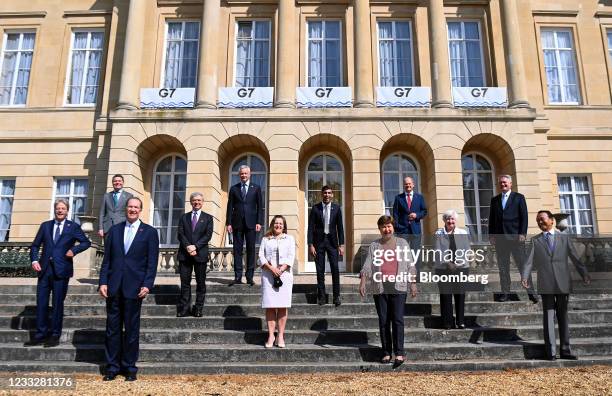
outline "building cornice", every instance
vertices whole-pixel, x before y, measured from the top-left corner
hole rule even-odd
[[[46,11],[32,11],[30,12],[0,12],[0,18],[42,18],[46,17],[47,13]]]
[[[68,10],[70,11],[65,11],[63,15],[64,18],[73,17],[90,17],[101,16],[112,15],[112,10]]]
[[[576,9],[572,10],[532,10],[532,15],[535,16],[542,16],[563,17],[576,17],[579,13],[580,11]]]

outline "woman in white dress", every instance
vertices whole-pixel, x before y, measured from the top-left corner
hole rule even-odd
[[[291,307],[293,279],[292,268],[295,258],[295,241],[293,237],[287,234],[287,226],[285,218],[280,215],[275,215],[272,220],[268,231],[261,241],[259,253],[259,265],[262,269],[261,274],[262,296],[262,306],[266,311],[266,318],[269,335],[265,347],[270,349],[274,344],[281,348],[285,348],[284,334],[287,318],[287,310]],[[282,286],[274,288],[275,278],[281,278]],[[278,336],[275,341],[276,322],[278,322]]]

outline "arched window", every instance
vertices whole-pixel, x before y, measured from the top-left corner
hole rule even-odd
[[[384,160],[382,167],[383,188],[385,209],[385,214],[390,215],[392,212],[393,204],[396,196],[404,191],[404,178],[409,176],[413,178],[415,187],[414,188],[415,193],[419,191],[419,173],[414,161],[406,155],[397,153],[389,156]]]
[[[178,155],[170,155],[161,159],[154,170],[153,181],[153,225],[158,231],[160,239],[160,246],[174,246],[178,245],[177,234],[177,228],[180,217],[185,211],[185,200],[186,182],[187,160]]]
[[[326,185],[332,189],[334,195],[333,201],[339,204],[343,214],[343,220],[347,219],[343,203],[344,201],[344,169],[340,160],[330,154],[318,154],[309,161],[306,169],[307,203],[307,211],[306,220],[310,213],[312,206],[322,201],[321,188]],[[314,258],[308,251],[308,267],[314,269]],[[339,268],[344,268],[343,257],[339,257]],[[304,235],[306,235],[308,227],[308,220],[305,221]]]
[[[490,202],[494,193],[493,170],[489,160],[478,154],[472,153],[462,157],[463,191],[464,199],[465,219],[465,223],[471,235],[477,236],[479,241],[485,241],[488,237],[488,228],[490,208]]]
[[[264,215],[265,222],[267,222],[268,217],[267,208],[267,197],[268,175],[267,168],[264,160],[254,154],[247,154],[237,159],[230,168],[230,182],[229,187],[240,182],[239,171],[240,166],[247,165],[251,168],[251,181],[260,186],[263,195]],[[256,243],[259,244],[263,236],[267,230],[268,224],[262,224],[262,230],[258,233]]]

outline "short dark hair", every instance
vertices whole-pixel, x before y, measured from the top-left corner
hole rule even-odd
[[[126,209],[129,202],[129,201],[133,200],[137,200],[140,204],[140,208],[142,211],[143,207],[143,203],[141,199],[137,197],[132,197],[128,199],[126,203]]]
[[[394,220],[392,216],[387,215],[383,215],[378,219],[377,224],[378,228],[380,228],[385,225],[394,223]]]
[[[124,180],[124,179],[123,175],[119,174],[115,174],[115,176],[114,174],[111,180],[114,180],[116,178],[121,178],[123,182]]]
[[[321,188],[321,192],[328,191],[326,190],[331,190],[333,191],[331,187],[327,185],[325,185]]]
[[[547,210],[539,210],[537,213],[536,217],[543,213],[547,215],[548,217],[549,218],[554,220],[554,216],[551,211]]]

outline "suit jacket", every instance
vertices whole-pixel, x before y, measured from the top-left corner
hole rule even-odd
[[[65,256],[68,250],[72,250],[75,255],[88,249],[91,245],[91,243],[78,224],[66,219],[60,237],[56,245],[53,241],[54,228],[55,220],[43,222],[40,226],[36,236],[31,246],[30,255],[31,262],[38,261],[41,266],[41,270],[38,274],[39,278],[44,274],[47,267],[51,266],[54,273],[57,278],[69,278],[73,276],[73,259]],[[41,244],[43,245],[42,254],[38,255]]]
[[[254,229],[257,223],[265,227],[264,216],[263,195],[260,187],[256,184],[250,182],[245,199],[242,199],[241,190],[241,182],[232,186],[228,195],[228,201],[226,215],[226,225],[232,225],[233,229],[241,230],[243,227],[243,220],[247,229]]]
[[[111,227],[116,224],[126,221],[125,212],[127,201],[134,196],[123,188],[116,207],[114,204],[113,195],[113,191],[108,192],[103,195],[102,203],[100,207],[100,211],[98,220],[99,222],[99,229],[103,229],[104,233],[108,233]]]
[[[454,233],[456,252],[463,251],[455,256],[454,264],[459,268],[469,268],[470,262],[465,259],[465,253],[471,249],[471,245],[468,232],[462,228],[456,227]],[[436,269],[447,269],[449,262],[444,260],[445,256],[448,257],[445,252],[450,249],[450,237],[444,227],[437,230],[435,233],[434,250],[442,252],[442,255],[436,253],[434,259]],[[460,253],[462,256],[457,257]]]
[[[421,234],[421,219],[427,215],[427,209],[423,195],[413,192],[413,198],[411,202],[411,207],[409,210],[405,192],[401,193],[402,194],[397,195],[394,201],[392,215],[395,221],[395,232],[398,234]],[[409,213],[415,213],[417,217],[414,221],[409,221],[408,218]]]
[[[489,234],[495,236],[504,234],[509,236],[518,237],[518,235],[526,235],[528,226],[528,212],[525,198],[521,193],[511,192],[506,204],[506,208],[502,210],[502,201],[501,194],[495,196],[491,199],[489,221]]]
[[[194,231],[192,228],[191,220],[192,216],[192,211],[184,214],[179,220],[178,228],[177,232],[179,241],[178,260],[183,261],[187,260],[192,257],[197,263],[207,263],[209,258],[208,245],[212,237],[213,229],[213,220],[212,216],[200,210],[200,215]],[[197,250],[196,256],[191,256],[185,248],[190,245],[195,245]]]
[[[309,217],[307,237],[307,243],[310,245],[314,245],[316,249],[325,238],[324,230],[323,203],[321,202],[312,207]],[[331,202],[330,213],[330,223],[329,225],[330,241],[335,248],[345,244],[344,234],[342,214],[340,206],[336,202]]]
[[[120,291],[124,298],[136,299],[141,287],[146,287],[152,291],[156,274],[159,254],[159,239],[157,231],[151,226],[142,222],[139,227],[127,253],[124,253],[124,238],[125,222],[112,226],[105,239],[104,250],[104,256],[100,271],[99,285],[108,285],[108,297],[116,296]]]
[[[532,238],[527,253],[527,259],[522,274],[522,278],[527,280],[535,264],[537,271],[537,285],[538,293],[543,294],[569,294],[572,290],[571,279],[571,275],[568,258],[571,259],[577,270],[584,279],[588,272],[584,264],[580,263],[577,253],[569,235],[558,232],[554,233],[554,245],[552,253],[549,248],[543,233]]]

